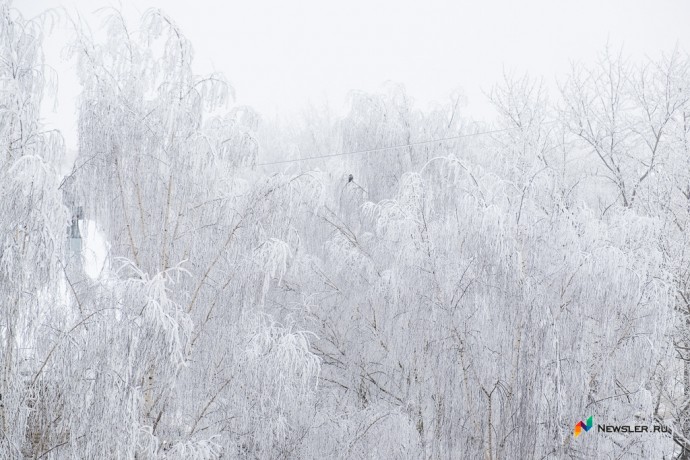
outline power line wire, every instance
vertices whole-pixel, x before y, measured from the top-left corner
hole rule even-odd
[[[407,147],[429,144],[438,142],[442,142],[464,138],[503,132],[518,129],[514,127],[512,128],[507,128],[487,131],[467,134],[430,140],[379,148],[329,154],[299,159],[283,160],[257,164],[257,166],[264,166],[304,161],[334,157],[339,156],[366,153],[370,153],[380,151],[392,150]]]

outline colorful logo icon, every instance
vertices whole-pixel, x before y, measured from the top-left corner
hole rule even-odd
[[[574,434],[575,438],[579,437],[583,430],[586,432],[590,430],[592,428],[593,424],[593,416],[590,416],[587,420],[586,425],[583,421],[579,421],[575,426],[574,430]]]

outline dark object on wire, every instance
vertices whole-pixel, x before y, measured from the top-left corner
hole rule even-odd
[[[348,184],[349,183],[353,181],[353,175],[351,174],[349,174],[348,180]]]

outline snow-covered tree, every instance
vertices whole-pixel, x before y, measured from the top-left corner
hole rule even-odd
[[[284,458],[578,458],[614,453],[637,458],[687,458],[690,452],[688,406],[689,364],[687,227],[690,222],[688,60],[682,52],[637,64],[607,53],[593,66],[578,66],[553,96],[540,81],[507,75],[489,94],[499,114],[496,126],[473,125],[462,111],[462,95],[421,111],[401,86],[388,84],[381,93],[352,92],[348,114],[338,118],[326,108],[305,111],[302,120],[267,121],[249,107],[233,105],[233,91],[222,75],[196,76],[191,45],[176,22],[159,10],[146,11],[138,27],[131,27],[117,10],[101,12],[105,37],[98,40],[79,22],[72,47],[80,80],[78,157],[66,178],[56,173],[64,152],[59,134],[42,130],[39,112],[46,82],[40,41],[53,16],[27,21],[7,3],[0,3],[0,434],[1,458],[132,458],[145,459]],[[70,206],[103,231],[107,252],[102,273],[90,280],[66,261],[65,235]],[[617,433],[580,440],[572,437],[574,423],[591,415],[614,424],[662,424],[669,433],[636,438]]]

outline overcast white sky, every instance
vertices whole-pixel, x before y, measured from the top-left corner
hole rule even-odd
[[[79,10],[96,28],[101,19],[90,13],[102,6],[118,6],[133,20],[150,6],[163,9],[180,25],[195,47],[197,72],[223,71],[235,87],[239,103],[251,105],[265,115],[296,113],[308,102],[319,103],[327,98],[336,111],[342,110],[349,89],[376,91],[387,80],[403,83],[420,106],[446,98],[454,89],[462,89],[469,98],[468,112],[484,118],[489,112],[482,92],[500,79],[503,69],[545,77],[550,80],[568,69],[570,61],[592,61],[607,42],[632,56],[655,56],[678,45],[681,49],[690,50],[690,0],[557,0],[397,1],[353,0],[338,2],[319,0],[246,0],[239,2],[204,0],[150,0],[111,2],[79,0],[15,0],[13,5],[28,18],[47,8],[63,6],[72,11]],[[61,84],[58,113],[46,113],[46,121],[63,130],[69,145],[76,145],[73,127],[74,97],[78,90],[70,68],[56,56],[66,37],[58,31],[47,46],[48,61],[60,71]]]

